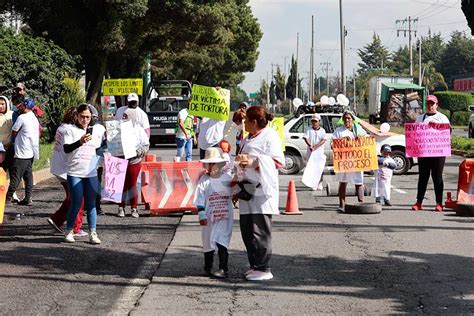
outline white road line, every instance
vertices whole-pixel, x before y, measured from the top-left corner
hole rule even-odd
[[[401,194],[407,194],[407,192],[403,190],[397,188],[392,185],[391,188],[395,191]]]

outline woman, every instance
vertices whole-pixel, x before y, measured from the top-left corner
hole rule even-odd
[[[148,137],[145,131],[137,122],[137,113],[136,109],[127,108],[123,114],[123,121],[132,121],[134,132],[134,137],[136,141],[136,156],[127,160],[129,161],[127,168],[122,198],[122,202],[119,204],[118,213],[118,217],[125,217],[125,203],[127,196],[130,199],[131,213],[132,218],[138,218],[139,214],[137,210],[138,198],[138,193],[136,185],[141,166],[141,160],[145,155],[149,148],[150,143],[149,142]]]
[[[61,233],[65,233],[61,227],[67,219],[67,212],[70,206],[70,195],[67,183],[67,171],[68,167],[67,162],[67,156],[63,149],[64,141],[67,130],[73,126],[76,122],[77,111],[76,107],[71,107],[65,111],[62,124],[58,128],[55,135],[55,142],[54,151],[51,160],[50,172],[55,176],[63,187],[65,191],[66,196],[60,207],[47,221],[55,230]],[[81,207],[75,221],[74,227],[73,229],[75,237],[81,237],[89,235],[81,230],[83,215],[83,208]]]
[[[240,153],[236,158],[236,164],[239,169],[239,178],[250,183],[244,186],[248,192],[252,192],[251,196],[239,200],[241,234],[246,248],[251,269],[244,274],[247,280],[256,281],[273,279],[269,264],[272,252],[271,238],[272,222],[272,215],[279,214],[278,202],[279,196],[278,169],[284,166],[284,156],[281,146],[281,141],[276,131],[267,127],[268,122],[272,120],[273,116],[266,112],[265,108],[258,106],[252,106],[246,112],[245,128],[249,135],[243,140]]]
[[[10,109],[10,103],[7,97],[3,96],[0,96],[0,141],[3,145],[5,150],[7,150],[11,142],[11,135],[13,122],[12,119],[12,112]],[[2,167],[6,170],[9,168],[7,164],[9,161],[4,160],[0,165]]]
[[[345,207],[345,202],[347,183],[349,182],[354,183],[359,202],[363,202],[364,198],[363,177],[363,172],[340,172],[336,174],[336,180],[339,181],[339,189],[338,193],[339,197],[339,206],[338,210],[343,212]],[[333,135],[333,139],[344,138],[354,139],[360,136],[366,136],[367,134],[365,130],[354,122],[356,116],[350,111],[346,110],[343,114],[342,118],[344,125],[339,127],[334,131]]]
[[[97,217],[95,203],[98,190],[97,168],[98,158],[96,154],[96,149],[100,147],[103,134],[98,133],[94,133],[94,128],[89,126],[92,115],[90,110],[88,104],[80,104],[77,109],[77,120],[76,124],[67,129],[64,139],[64,150],[67,155],[68,160],[67,171],[67,184],[70,191],[71,201],[67,216],[67,226],[65,242],[71,243],[75,242],[73,228],[75,221],[84,198],[84,208],[87,212],[87,218],[90,231],[89,240],[91,244],[101,244],[96,231],[96,219]]]

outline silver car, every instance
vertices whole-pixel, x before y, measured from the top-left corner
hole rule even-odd
[[[311,114],[304,114],[298,117],[294,117],[285,123],[284,129],[285,135],[285,159],[286,163],[285,168],[281,169],[282,174],[297,174],[306,164],[306,156],[307,146],[303,138],[306,128],[311,126]],[[392,148],[392,157],[397,164],[397,168],[394,170],[394,174],[404,174],[417,162],[405,156],[405,136],[400,134],[391,133],[387,134],[381,134],[379,130],[375,127],[366,122],[361,122],[361,126],[366,130],[369,135],[376,137],[376,149],[378,154],[382,144],[389,144]],[[342,115],[338,113],[318,113],[321,117],[321,126],[325,129],[327,141],[324,146],[324,150],[327,157],[327,166],[333,166],[333,154],[331,148],[331,144],[332,134],[338,125]]]

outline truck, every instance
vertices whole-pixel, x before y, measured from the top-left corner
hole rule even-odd
[[[140,104],[141,109],[147,113],[150,125],[150,142],[152,145],[159,144],[168,144],[175,143],[175,131],[177,124],[177,116],[179,111],[188,106],[191,95],[192,88],[190,82],[185,80],[151,80],[145,88]]]
[[[424,87],[417,85],[413,83],[413,77],[405,76],[381,76],[373,76],[369,81],[369,96],[368,100],[369,120],[371,124],[378,122],[395,122],[400,123],[409,122],[413,122],[418,114],[422,112],[425,106],[425,101],[426,95]]]

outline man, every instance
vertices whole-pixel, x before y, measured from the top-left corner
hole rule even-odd
[[[135,93],[130,93],[127,97],[128,106],[123,106],[118,109],[115,115],[115,120],[121,120],[123,117],[124,112],[129,108],[134,109],[136,109],[136,113],[137,115],[136,119],[138,124],[145,130],[146,134],[150,137],[150,127],[149,123],[148,116],[142,109],[138,107],[139,99],[138,95]]]
[[[212,147],[217,147],[219,142],[224,138],[224,130],[226,121],[220,120],[216,120],[205,117],[200,120],[198,127],[198,144],[200,151],[200,159],[204,159],[206,149]]]
[[[188,113],[187,106],[179,111],[177,118],[177,125],[175,129],[177,149],[176,157],[179,157],[180,160],[183,155],[184,151],[186,161],[192,161],[192,153],[193,141],[195,137],[194,130],[194,117]]]
[[[24,199],[18,202],[19,205],[32,205],[31,197],[33,185],[33,180],[32,165],[34,159],[39,159],[39,124],[38,120],[32,111],[34,104],[32,100],[21,97],[17,106],[20,114],[12,128],[12,137],[15,137],[14,150],[14,155],[10,183],[6,197],[6,201],[11,203],[14,194],[22,178],[25,183],[25,194]]]
[[[431,174],[434,186],[436,202],[436,205],[434,211],[441,212],[443,211],[442,201],[444,186],[443,177],[443,173],[446,157],[419,157],[418,160],[419,176],[417,190],[417,201],[412,207],[412,211],[418,211],[423,209],[422,205],[430,175]],[[431,122],[438,123],[445,123],[450,124],[449,119],[443,114],[437,111],[438,105],[437,97],[433,95],[428,95],[426,103],[426,113],[417,116],[416,121],[418,123],[422,123],[427,124]]]

